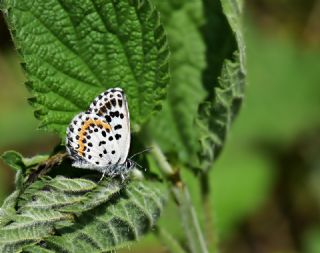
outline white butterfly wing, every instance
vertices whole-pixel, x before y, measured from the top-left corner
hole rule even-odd
[[[121,163],[121,151],[111,127],[104,118],[94,114],[82,112],[75,116],[68,128],[67,133],[66,145],[68,153],[73,157],[75,161],[73,164],[74,167],[93,169],[103,171],[108,166]]]
[[[90,104],[88,112],[93,114],[97,114],[99,117],[103,117],[109,124],[114,137],[117,143],[118,149],[120,152],[120,159],[119,163],[122,164],[126,161],[129,152],[131,135],[130,134],[130,118],[128,109],[128,105],[126,97],[122,89],[118,88],[112,88],[102,93],[94,99],[94,101]]]

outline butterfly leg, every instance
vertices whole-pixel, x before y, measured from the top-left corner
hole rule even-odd
[[[106,170],[104,170],[101,177],[98,182],[99,183],[102,181],[105,176],[106,172]]]

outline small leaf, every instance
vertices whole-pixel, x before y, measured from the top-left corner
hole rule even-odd
[[[27,168],[28,168],[36,165],[46,160],[50,156],[46,155],[38,155],[30,158],[26,158],[24,157],[19,153],[15,151],[6,151],[1,155],[1,159],[8,165],[16,171],[22,170],[24,173]]]
[[[235,55],[236,62],[230,61],[225,61],[219,81],[220,87],[215,87],[215,99],[211,102],[204,102],[200,107],[200,114],[197,123],[198,123],[199,131],[202,131],[201,146],[201,151],[199,155],[203,170],[204,169],[208,169],[212,167],[212,163],[219,155],[227,137],[227,135],[232,123],[239,111],[243,97],[244,77],[244,73],[240,71],[240,66],[238,54]]]
[[[168,61],[169,51],[164,30],[159,20],[159,15],[149,1],[127,0],[114,1],[108,0],[66,0],[62,1],[52,0],[46,1],[24,0],[19,1],[3,0],[3,8],[16,46],[22,56],[28,81],[27,85],[34,97],[29,100],[36,110],[34,115],[41,120],[41,128],[57,131],[64,140],[66,128],[72,118],[76,113],[86,110],[95,96],[110,87],[123,87],[128,97],[133,127],[145,121],[153,111],[159,108],[166,93],[166,86],[169,80],[168,67]]]
[[[59,191],[76,193],[77,192],[84,192],[92,190],[96,187],[96,184],[94,182],[87,180],[79,178],[80,179],[71,179],[60,176],[61,177],[56,177],[55,179],[51,181],[50,186],[55,189],[59,190]]]
[[[5,199],[3,204],[1,208],[0,209],[0,228],[4,226],[12,220],[15,214],[15,208],[20,192],[21,191],[17,190],[12,193]]]
[[[49,155],[38,155],[34,156],[30,158],[23,157],[23,162],[26,167],[30,167],[40,164],[42,162],[46,161],[49,157]]]
[[[12,151],[6,151],[1,155],[1,159],[8,165],[16,171],[21,170],[25,170],[26,167],[24,163],[23,162],[23,157],[18,152]]]

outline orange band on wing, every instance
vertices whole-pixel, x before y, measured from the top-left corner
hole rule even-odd
[[[89,119],[89,120],[85,122],[81,129],[79,133],[79,138],[78,142],[79,146],[78,153],[79,155],[83,156],[85,146],[83,142],[83,141],[85,137],[84,133],[85,133],[90,126],[92,124],[93,124],[99,127],[100,126],[101,126],[105,129],[111,131],[111,126],[107,123],[104,122],[100,120]]]

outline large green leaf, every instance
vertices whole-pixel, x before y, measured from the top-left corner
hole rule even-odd
[[[0,210],[0,246],[1,252],[14,252],[22,250],[29,252],[103,252],[121,247],[137,239],[152,228],[157,220],[162,210],[165,197],[161,184],[150,182],[132,182],[128,185],[116,180],[105,179],[98,184],[88,179],[72,179],[59,176],[53,178],[45,177],[32,184],[22,193],[14,193],[8,199]]]
[[[168,39],[170,44],[171,56],[170,60],[171,74],[171,84],[168,90],[168,95],[162,111],[158,113],[151,123],[150,130],[154,135],[163,150],[177,154],[182,161],[187,162],[195,158],[195,154],[197,150],[198,139],[200,138],[199,133],[194,128],[194,122],[196,118],[199,103],[205,98],[206,94],[201,82],[202,77],[202,73],[205,67],[205,57],[206,49],[201,32],[201,28],[204,24],[202,4],[200,0],[184,0],[178,1],[161,0],[156,1],[163,18],[162,20],[168,34]]]
[[[23,64],[27,74],[27,85],[34,97],[29,100],[36,110],[35,114],[41,121],[41,128],[57,131],[62,138],[65,134],[65,130],[71,119],[75,114],[86,109],[95,96],[105,89],[112,87],[123,87],[128,96],[130,112],[134,126],[144,122],[159,105],[166,92],[165,88],[169,80],[168,69],[168,49],[166,37],[157,12],[149,1],[129,0],[114,1],[110,0],[50,0],[46,1],[32,0],[4,0],[2,6],[8,22],[16,46],[22,56]]]
[[[245,71],[244,62],[245,57],[241,26],[241,6],[238,2],[229,0],[216,1],[202,0],[186,1],[182,0],[172,1],[159,1],[157,3],[163,17],[163,21],[168,34],[172,56],[170,60],[171,68],[171,84],[168,91],[168,96],[163,109],[151,123],[151,130],[163,150],[176,156],[184,163],[193,167],[200,168],[205,170],[212,166],[212,162],[217,156],[223,145],[231,124],[239,109],[242,101]]]
[[[243,99],[245,80],[245,51],[242,33],[242,19],[241,12],[242,8],[241,1],[222,0],[222,9],[218,3],[207,0],[204,2],[207,15],[207,25],[204,31],[204,36],[208,50],[207,61],[207,68],[204,74],[204,84],[209,94],[205,101],[199,107],[199,116],[197,120],[198,131],[202,132],[200,141],[201,147],[199,153],[200,167],[206,170],[212,167],[212,163],[218,156],[224,144],[233,121],[239,111]],[[211,29],[215,27],[216,33],[212,33]],[[215,11],[213,16],[210,11]],[[220,36],[223,32],[225,36]]]

